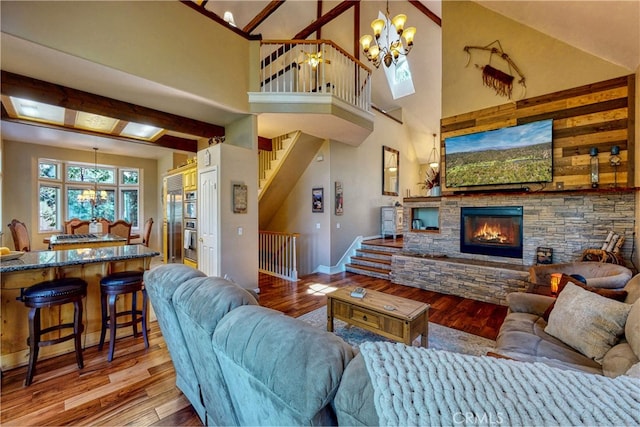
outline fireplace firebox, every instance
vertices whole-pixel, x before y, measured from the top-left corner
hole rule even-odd
[[[513,258],[523,258],[523,208],[519,206],[495,206],[493,207],[461,207],[460,252],[465,253],[490,255]]]

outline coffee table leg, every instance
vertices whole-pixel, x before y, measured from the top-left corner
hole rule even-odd
[[[333,314],[332,303],[331,299],[328,299],[327,304],[327,331],[332,332],[333,332],[334,328],[333,321]]]
[[[428,333],[429,325],[428,316],[424,316],[426,317],[424,324],[425,324],[423,334],[422,332],[421,341],[421,346],[425,348],[428,348]]]

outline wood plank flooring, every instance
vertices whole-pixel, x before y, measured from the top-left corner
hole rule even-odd
[[[107,347],[100,353],[95,346],[84,350],[85,367],[81,371],[76,367],[74,354],[70,354],[39,362],[33,384],[29,387],[23,387],[26,367],[14,369],[3,373],[0,403],[0,425],[99,425],[182,426],[201,425],[200,421],[189,403],[175,386],[175,372],[157,323],[151,325],[149,349],[145,350],[142,338],[124,338],[118,341],[113,362],[106,362]],[[354,285],[402,296],[431,304],[430,321],[493,339],[506,316],[506,308],[494,305],[393,284],[388,281],[349,273],[342,273],[334,275],[313,274],[297,282],[292,282],[260,274],[260,302],[264,306],[278,310],[295,317],[326,305],[326,293],[333,288]]]

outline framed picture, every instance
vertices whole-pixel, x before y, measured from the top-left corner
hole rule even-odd
[[[343,191],[342,182],[336,180],[335,185],[335,215],[340,216],[338,215],[343,215]]]
[[[233,184],[233,213],[247,213],[247,202],[248,198],[247,193],[247,185],[243,184]]]
[[[324,212],[324,205],[323,188],[313,188],[312,191],[312,212]]]
[[[553,250],[552,248],[542,247],[538,247],[536,253],[536,258],[537,264],[551,264],[552,262],[552,258]]]

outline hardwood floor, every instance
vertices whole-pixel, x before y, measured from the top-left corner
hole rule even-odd
[[[76,367],[74,354],[70,354],[39,362],[33,385],[23,387],[26,367],[3,372],[0,406],[0,425],[98,425],[179,426],[202,425],[188,402],[175,386],[174,370],[157,322],[151,324],[150,348],[145,351],[142,338],[124,338],[118,341],[113,362],[106,362],[107,348],[99,352],[95,346],[84,350],[85,367],[81,371]],[[326,293],[333,288],[355,285],[430,303],[430,321],[492,339],[494,340],[506,314],[506,307],[489,304],[393,284],[388,281],[349,273],[332,275],[313,274],[297,282],[292,282],[260,274],[260,301],[262,305],[296,317],[326,305]]]

